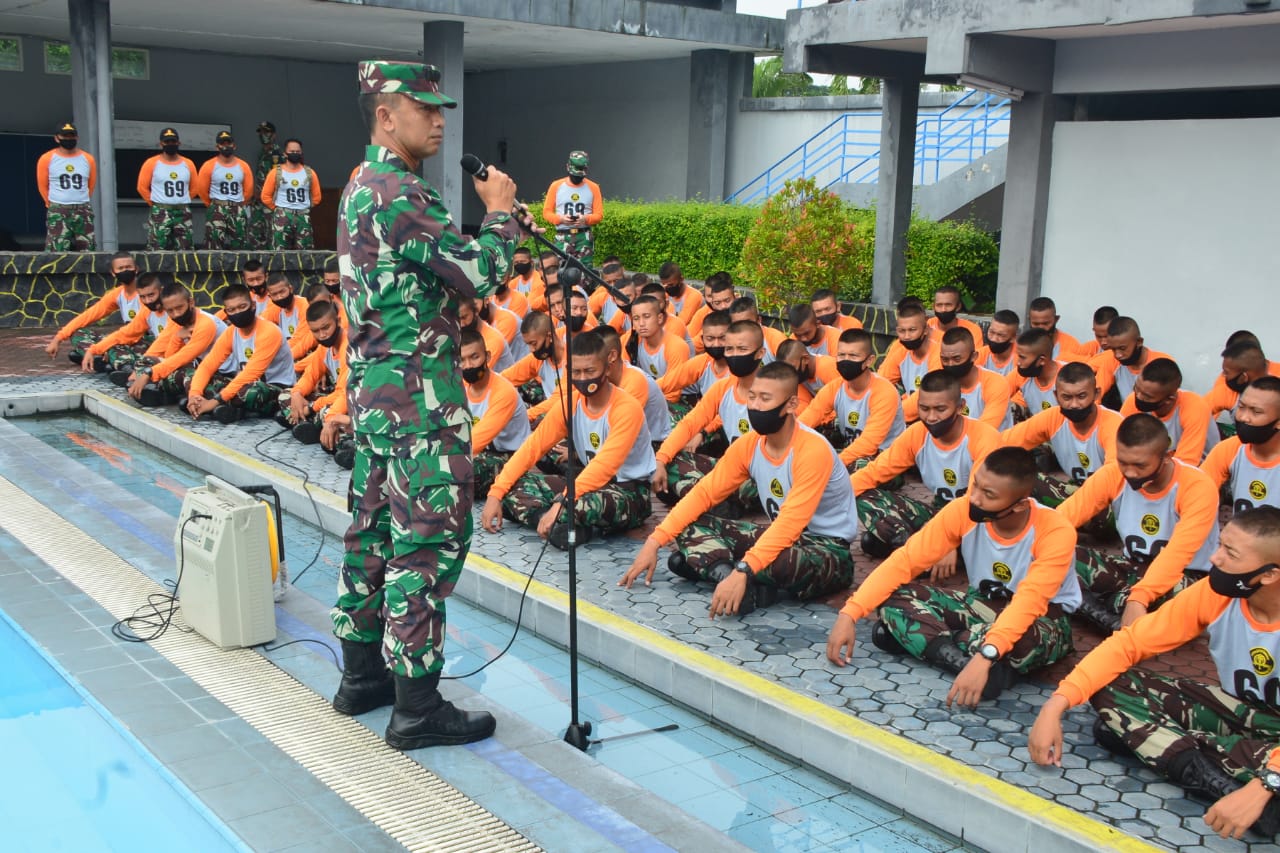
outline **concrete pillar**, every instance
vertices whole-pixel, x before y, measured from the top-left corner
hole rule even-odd
[[[444,110],[446,121],[443,142],[437,154],[422,163],[422,175],[440,194],[445,206],[453,216],[456,224],[461,224],[464,175],[459,165],[463,152],[464,111],[466,106],[464,96],[464,24],[460,21],[436,21],[423,24],[423,61],[440,69],[442,76],[440,83],[441,91],[458,101],[457,108]]]
[[[115,170],[114,127],[109,4],[106,0],[68,0],[70,54],[71,58],[73,120],[79,131],[81,146],[97,159],[97,188],[91,199],[94,212],[98,247],[105,252],[118,250],[117,197]]]
[[[1011,309],[1025,318],[1028,303],[1040,294],[1043,263],[1044,230],[1050,181],[1053,130],[1057,121],[1069,119],[1069,108],[1065,100],[1048,94],[1027,93],[1022,100],[1011,105],[1010,128],[1001,235],[1001,247],[996,298],[997,309]]]
[[[920,80],[909,78],[884,78],[882,85],[883,112],[877,195],[876,226],[872,301],[877,304],[894,305],[904,295],[905,254],[907,233],[912,207],[915,143]]]
[[[690,101],[686,195],[690,198],[698,197],[710,201],[722,200],[725,191],[727,140],[727,120],[730,103],[730,55],[728,51],[709,49],[692,51],[690,66]]]

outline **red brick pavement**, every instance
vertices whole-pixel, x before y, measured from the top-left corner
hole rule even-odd
[[[64,342],[57,358],[51,360],[44,350],[55,333],[56,329],[12,328],[1,328],[0,333],[0,378],[70,375],[76,373],[78,368],[71,364],[67,356],[70,347]]]

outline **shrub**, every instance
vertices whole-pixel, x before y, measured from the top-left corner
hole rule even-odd
[[[996,280],[999,261],[999,250],[994,238],[971,222],[936,222],[914,218],[909,228],[906,256],[905,285],[906,293],[928,300],[936,288],[945,284],[954,284],[962,290],[968,310],[987,311],[994,305]]]

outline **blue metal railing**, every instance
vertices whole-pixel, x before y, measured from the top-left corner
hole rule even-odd
[[[854,123],[883,115],[875,113],[845,113],[831,122],[752,180],[728,196],[724,201],[748,204],[765,199],[781,189],[787,180],[812,177],[824,188],[839,183],[871,183],[877,181],[880,155],[880,129],[853,127]],[[941,112],[921,118],[917,121],[914,182],[918,185],[939,181],[946,166],[953,164],[966,165],[1008,142],[1009,100],[971,90]]]

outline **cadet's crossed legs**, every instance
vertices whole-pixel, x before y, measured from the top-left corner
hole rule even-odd
[[[485,498],[498,473],[510,458],[511,453],[499,451],[489,447],[473,456],[473,461],[475,492],[477,498]]]
[[[606,534],[633,529],[643,524],[652,511],[648,481],[634,481],[627,483],[612,481],[601,489],[576,497],[576,525],[591,526]],[[525,527],[536,529],[543,516],[551,509],[553,499],[565,490],[566,482],[564,478],[531,470],[520,478],[502,501],[504,515]]]
[[[1141,580],[1147,568],[1144,564],[1133,562],[1121,554],[1109,553],[1078,545],[1076,549],[1075,570],[1085,591],[1092,594],[1109,610],[1117,614],[1122,614],[1130,589]],[[1148,610],[1154,610],[1162,603],[1188,585],[1187,579],[1183,576],[1169,592],[1152,602]]]
[[[690,491],[697,482],[711,472],[717,462],[715,458],[699,453],[693,453],[682,450],[667,464],[667,491],[659,496],[664,502],[673,505]],[[759,496],[754,480],[747,479],[736,492],[724,502],[730,506],[735,517],[741,515],[752,507],[759,508]]]
[[[856,494],[859,523],[865,531],[890,547],[900,547],[913,534],[922,528],[936,513],[940,507],[936,504],[930,506],[885,488],[872,488]]]

